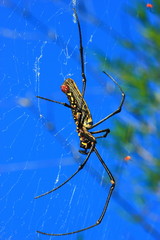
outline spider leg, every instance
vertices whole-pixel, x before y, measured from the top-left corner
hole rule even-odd
[[[121,111],[125,98],[125,94],[120,86],[112,76],[111,76],[107,73],[103,71],[103,73],[104,73],[118,86],[122,94],[122,98],[119,106],[116,111],[113,112],[107,116],[103,119],[97,122],[96,124],[92,125],[93,126],[89,129],[91,129],[97,126],[108,119]]]
[[[81,28],[78,16],[76,12],[76,10],[77,9],[73,8],[74,14],[77,22],[79,35],[79,49],[80,53],[81,67],[81,73],[83,85],[82,90],[82,100],[84,97],[86,85],[86,77],[84,67],[84,57],[83,50],[82,35]]]
[[[110,179],[111,185],[106,201],[101,214],[99,218],[96,222],[96,223],[88,227],[75,231],[67,233],[57,234],[47,233],[39,231],[36,232],[39,233],[46,235],[53,236],[59,236],[68,235],[81,232],[87,230],[96,226],[100,224],[102,221],[106,212],[106,210],[107,210],[110,199],[115,186],[115,182],[114,178],[112,174],[103,160],[95,147],[94,146],[94,151],[96,154],[98,158],[108,175]]]
[[[49,194],[58,189],[64,185],[72,179],[79,171],[83,169],[83,168],[87,162],[91,154],[94,150],[94,145],[96,144],[93,144],[84,161],[78,168],[77,171],[76,170],[74,174],[73,174],[65,181],[60,185],[53,189],[38,196],[34,197],[34,199],[37,199],[44,196]]]
[[[68,104],[66,103],[53,100],[39,96],[35,96],[38,98],[48,101],[60,104],[64,106],[72,109],[72,107]]]
[[[108,207],[109,202],[113,191],[115,187],[115,180],[112,174],[107,166],[100,155],[97,149],[95,148],[94,147],[94,152],[95,152],[99,160],[107,173],[110,179],[110,183],[111,183],[110,189],[105,203],[104,207],[100,216],[95,225],[96,225],[100,224],[103,219],[105,214]]]
[[[95,134],[105,132],[105,134],[101,136],[95,137],[96,139],[99,138],[103,138],[107,137],[108,133],[110,133],[110,129],[106,129],[102,130],[90,132],[91,134]]]

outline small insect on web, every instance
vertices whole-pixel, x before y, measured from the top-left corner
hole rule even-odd
[[[64,233],[49,233],[38,231],[37,232],[45,235],[54,236],[59,236],[72,234],[87,230],[96,226],[100,224],[104,217],[113,191],[115,187],[115,181],[113,176],[106,164],[103,160],[96,147],[98,137],[99,138],[106,138],[111,129],[104,129],[97,131],[89,131],[96,127],[108,119],[121,111],[125,98],[125,94],[122,89],[119,85],[114,78],[107,73],[103,72],[105,74],[118,86],[122,94],[122,98],[119,107],[113,112],[101,120],[94,124],[92,118],[90,111],[84,98],[86,86],[86,81],[87,81],[84,69],[84,59],[83,52],[82,37],[81,28],[79,20],[77,13],[75,9],[73,9],[77,23],[79,35],[79,47],[81,64],[82,88],[82,93],[78,88],[75,82],[70,78],[66,79],[62,85],[61,89],[66,95],[68,99],[69,103],[60,102],[39,96],[36,97],[38,98],[60,104],[66,107],[71,109],[74,120],[76,125],[76,129],[80,140],[80,148],[79,152],[86,155],[85,159],[75,172],[65,181],[62,184],[55,188],[38,196],[34,197],[37,199],[46,195],[58,189],[64,185],[72,179],[77,173],[81,171],[89,159],[92,153],[94,152],[108,175],[109,176],[111,185],[107,198],[100,216],[96,222],[92,225],[75,231]],[[103,133],[102,135],[94,136],[96,134],[100,134]]]

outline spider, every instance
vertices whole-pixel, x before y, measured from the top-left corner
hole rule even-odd
[[[47,233],[40,231],[36,232],[46,235],[53,236],[59,236],[72,234],[81,232],[87,230],[96,226],[100,224],[104,217],[113,191],[115,187],[115,181],[113,176],[105,162],[103,160],[96,147],[98,137],[99,138],[106,138],[111,129],[105,129],[97,131],[89,131],[96,127],[108,119],[121,111],[125,98],[125,94],[122,89],[119,85],[114,78],[107,73],[103,72],[105,74],[118,86],[122,94],[122,98],[119,107],[113,112],[101,120],[94,124],[92,118],[90,111],[84,98],[86,86],[86,81],[87,81],[84,69],[84,62],[83,49],[81,28],[79,20],[77,13],[75,9],[73,9],[77,24],[78,28],[79,40],[79,48],[81,65],[82,87],[82,93],[78,88],[75,82],[71,78],[67,78],[61,86],[61,90],[65,93],[68,99],[69,103],[60,102],[39,96],[35,96],[38,98],[60,104],[66,107],[71,109],[74,120],[76,125],[76,129],[80,140],[80,148],[79,152],[86,155],[85,159],[75,172],[65,181],[61,184],[55,188],[47,192],[35,197],[35,199],[42,197],[58,189],[64,185],[68,182],[77,174],[82,170],[89,159],[92,153],[94,152],[108,175],[110,179],[111,186],[103,208],[100,216],[94,224],[84,228],[75,231],[64,233],[56,233],[58,234],[51,233]],[[99,136],[93,136],[100,133],[104,133]]]

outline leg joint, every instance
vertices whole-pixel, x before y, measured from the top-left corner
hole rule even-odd
[[[96,223],[96,225],[98,225],[102,222],[101,221],[99,218]]]
[[[111,184],[111,189],[114,189],[116,184],[115,180],[113,179],[110,181],[112,185]]]
[[[84,165],[85,164],[81,164],[78,169],[79,170],[83,169]]]

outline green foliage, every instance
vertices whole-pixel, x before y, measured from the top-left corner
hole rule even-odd
[[[122,39],[119,35],[119,44],[122,46],[129,57],[125,60],[117,56],[111,61],[106,62],[104,54],[99,54],[98,58],[104,69],[109,69],[110,72],[119,76],[123,82],[122,86],[126,94],[125,109],[127,113],[125,120],[120,118],[115,122],[115,128],[112,132],[114,135],[114,146],[117,150],[120,156],[124,150],[123,147],[128,148],[132,155],[135,155],[134,160],[138,167],[139,171],[141,171],[141,177],[137,179],[137,187],[140,183],[144,188],[141,194],[142,198],[146,200],[142,203],[147,203],[147,198],[146,191],[154,193],[156,199],[160,184],[160,161],[159,157],[160,125],[159,118],[160,120],[160,72],[159,68],[160,56],[160,30],[159,26],[160,20],[160,2],[153,1],[153,9],[147,9],[145,5],[136,5],[136,9],[130,8],[132,7],[126,9],[129,14],[133,23],[134,21],[135,30],[137,37],[132,41],[128,39]],[[135,190],[135,196],[139,194],[138,190]]]

